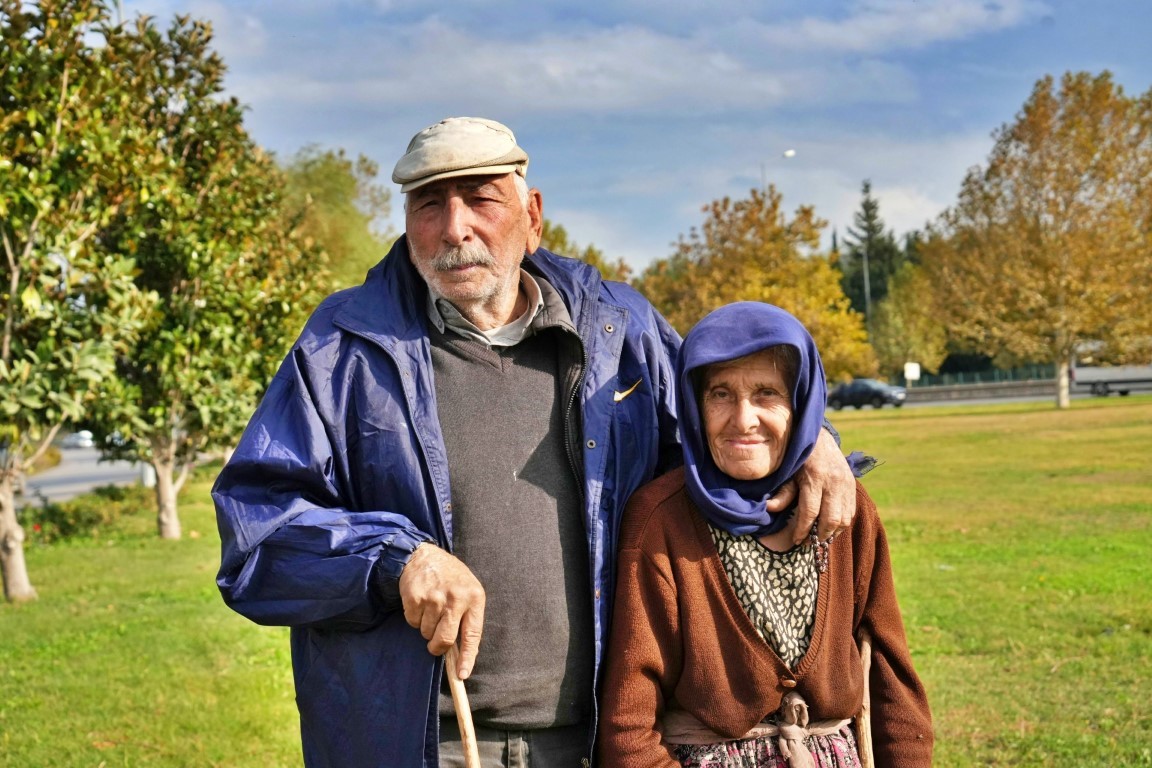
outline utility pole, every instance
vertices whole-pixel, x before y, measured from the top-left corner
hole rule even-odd
[[[869,254],[871,243],[871,237],[864,244],[862,251],[863,263],[863,278],[865,305],[865,314],[866,328],[870,342],[872,338],[872,329],[871,324],[872,318],[871,303],[870,280]]]

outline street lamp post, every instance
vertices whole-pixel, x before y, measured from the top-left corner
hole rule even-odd
[[[767,183],[766,164],[761,161],[761,169],[762,193],[766,194],[767,188]],[[794,157],[796,154],[796,150],[791,148],[784,150],[781,154],[782,159],[788,159]]]

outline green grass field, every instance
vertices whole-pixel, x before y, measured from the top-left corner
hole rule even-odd
[[[865,479],[886,521],[911,647],[932,702],[937,728],[937,766],[1152,766],[1152,396],[1079,401],[1061,413],[1044,404],[849,410],[831,415],[847,449],[866,449],[884,462]],[[205,477],[187,487],[182,508],[186,537],[177,543],[156,540],[150,509],[121,518],[99,536],[28,548],[29,569],[41,599],[29,605],[0,605],[0,766],[35,768],[58,766],[294,766],[300,763],[286,630],[256,627],[224,608],[213,583],[219,547]]]

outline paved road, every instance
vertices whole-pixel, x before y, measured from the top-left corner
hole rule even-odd
[[[53,502],[63,501],[102,485],[128,485],[141,481],[141,470],[139,464],[123,461],[99,462],[99,451],[87,448],[61,449],[61,462],[55,467],[28,478],[24,497],[17,503],[36,504],[42,496]]]

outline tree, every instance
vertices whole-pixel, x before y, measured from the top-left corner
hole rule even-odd
[[[863,314],[870,333],[875,306],[887,296],[889,279],[895,274],[903,262],[903,254],[893,234],[885,228],[879,213],[879,201],[871,195],[871,181],[865,180],[862,185],[862,196],[861,207],[854,215],[854,227],[848,227],[845,243],[847,250],[842,253],[837,263],[842,275],[841,284],[854,310]]]
[[[1152,91],[1132,99],[1105,73],[1067,73],[1057,85],[1051,76],[1040,80],[1014,122],[998,129],[987,165],[968,172],[956,204],[942,215],[922,247],[923,264],[937,292],[937,310],[952,334],[1004,362],[1048,362],[1057,366],[1057,407],[1069,405],[1067,364],[1079,345],[1098,341],[1118,361],[1146,352],[1152,333],[1152,171]]]
[[[27,573],[23,549],[24,533],[16,517],[14,487],[24,472],[44,453],[65,422],[81,419],[92,405],[99,383],[111,372],[115,355],[140,327],[151,297],[133,284],[135,265],[131,257],[94,248],[97,231],[133,197],[133,165],[147,139],[133,122],[119,81],[110,67],[106,50],[95,43],[115,39],[102,4],[88,0],[45,0],[27,7],[15,0],[0,0],[0,251],[0,310],[3,326],[0,330],[0,562],[6,599],[15,602],[37,597]]]
[[[582,248],[574,242],[569,240],[568,234],[564,227],[544,219],[540,246],[554,253],[580,259],[599,269],[604,279],[627,282],[631,275],[631,270],[625,262],[619,259],[614,262],[609,262],[601,250],[591,245]]]
[[[104,253],[132,253],[140,265],[137,286],[157,294],[160,302],[131,350],[116,359],[115,375],[105,379],[100,403],[89,419],[97,438],[116,438],[102,444],[105,455],[149,462],[156,470],[157,526],[162,538],[181,537],[176,495],[200,456],[226,450],[240,433],[306,311],[316,305],[322,259],[283,225],[281,197],[286,182],[273,160],[254,144],[242,126],[242,109],[235,99],[222,98],[224,65],[212,49],[209,25],[178,16],[164,34],[145,16],[112,47],[121,81],[129,92],[153,147],[137,206],[114,217],[99,235]]]
[[[331,277],[329,287],[333,290],[361,284],[367,272],[387,254],[396,236],[388,223],[391,205],[391,192],[376,182],[378,165],[361,154],[354,162],[341,150],[322,150],[315,146],[307,146],[294,155],[283,167],[287,180],[284,207],[288,226],[310,240],[326,254]]]
[[[924,299],[932,294],[924,271],[911,262],[907,262],[890,278],[887,297],[877,304],[873,323],[872,344],[877,355],[881,370],[889,376],[901,375],[905,362],[918,362],[926,372],[936,373],[948,354],[948,339],[946,329],[934,312],[933,303]]]
[[[635,284],[681,333],[685,333],[708,312],[727,303],[744,300],[772,303],[791,312],[809,329],[820,348],[827,374],[833,379],[874,373],[876,362],[865,336],[861,316],[852,310],[839,285],[839,276],[827,257],[818,252],[820,232],[825,225],[809,206],[799,208],[790,221],[781,210],[781,196],[771,185],[764,191],[752,189],[749,199],[734,201],[726,197],[702,208],[707,217],[701,229],[693,228],[687,237],[680,237],[675,254],[648,267]]]

